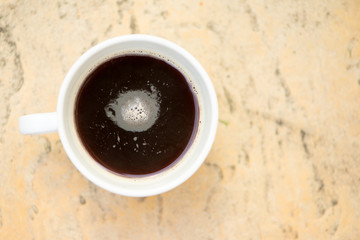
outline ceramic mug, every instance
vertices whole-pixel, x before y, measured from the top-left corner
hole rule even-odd
[[[196,172],[207,156],[214,141],[218,120],[218,105],[215,91],[210,79],[203,67],[194,57],[181,47],[167,40],[158,37],[147,35],[125,35],[102,42],[87,51],[76,61],[67,74],[61,87],[58,99],[56,112],[48,113],[33,114],[20,117],[19,122],[20,132],[24,134],[38,134],[58,131],[65,150],[70,159],[77,169],[87,178],[95,184],[111,192],[127,196],[141,197],[159,194],[174,188],[185,181]],[[135,51],[144,51],[154,53],[172,61],[183,70],[191,81],[196,90],[196,94],[199,106],[199,123],[197,132],[194,140],[190,147],[179,161],[170,168],[155,174],[143,177],[128,177],[115,174],[102,166],[96,161],[91,156],[83,146],[80,140],[75,127],[74,116],[75,99],[80,87],[88,74],[97,66],[113,56]]]

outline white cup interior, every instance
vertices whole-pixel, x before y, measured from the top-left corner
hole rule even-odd
[[[209,152],[215,137],[218,119],[218,108],[216,96],[212,83],[204,69],[197,60],[186,51],[177,45],[168,41],[157,37],[146,35],[127,35],[108,40],[97,45],[89,50],[78,59],[67,74],[61,88],[59,96],[57,110],[59,122],[59,132],[61,140],[70,159],[80,172],[91,181],[97,185],[109,191],[119,194],[129,196],[148,196],[163,193],[179,185],[189,178],[201,165]],[[199,106],[199,123],[196,136],[191,146],[180,161],[168,169],[157,174],[137,178],[118,175],[111,172],[96,162],[84,148],[76,132],[74,120],[74,105],[78,90],[88,73],[105,60],[117,55],[136,51],[137,53],[142,52],[150,53],[168,60],[179,68],[186,76],[190,81],[191,85],[195,88]]]

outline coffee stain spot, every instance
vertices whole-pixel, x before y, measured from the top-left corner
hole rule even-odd
[[[348,46],[347,47],[348,57],[351,58],[352,58],[352,53],[355,46],[356,46],[357,40],[354,36],[349,42]]]
[[[96,186],[96,185],[89,181],[88,188],[89,186],[89,192],[90,194],[88,198],[89,199],[97,204],[98,207],[100,211],[102,219],[103,220],[105,221],[107,212],[102,201],[102,196],[98,191],[99,187]]]
[[[36,205],[32,205],[31,208],[28,209],[28,217],[31,218],[29,219],[33,221],[35,219],[35,215],[38,214],[39,211]]]
[[[118,23],[121,24],[123,19],[124,14],[123,13],[123,12],[128,10],[132,4],[132,2],[128,0],[117,0],[116,3],[117,8],[117,12],[119,17]]]
[[[217,173],[218,176],[221,181],[224,177],[222,169],[215,163],[213,163],[205,162],[205,166],[213,168]]]
[[[36,173],[40,168],[42,166],[46,165],[47,161],[48,154],[51,152],[51,146],[50,142],[48,138],[44,136],[34,136],[34,139],[36,139],[37,144],[42,147],[41,151],[36,155],[36,158],[29,162],[28,166],[27,167],[27,171],[24,172],[24,177],[26,180],[26,189],[32,196],[34,193],[34,178],[36,174]],[[28,210],[28,214],[31,220],[35,219],[34,218],[34,212],[35,214],[39,211],[38,210],[36,205],[32,205]]]
[[[339,224],[338,222],[335,222],[332,226],[328,231],[330,235],[335,235],[336,231],[337,232]]]
[[[258,117],[265,120],[269,121],[274,122],[277,126],[286,128],[290,131],[293,131],[296,127],[290,122],[278,117],[274,116],[271,114],[265,112],[261,112],[257,110],[254,110],[246,108],[245,110],[248,116],[251,117]]]
[[[79,197],[79,201],[81,205],[85,205],[86,203],[86,202],[85,198],[81,195]]]
[[[58,15],[59,19],[63,19],[68,16],[77,18],[78,20],[79,18],[79,16],[77,2],[75,1],[59,1],[61,2],[57,2],[57,7]]]
[[[326,199],[323,199],[326,197],[325,192],[325,185],[323,179],[321,179],[319,174],[317,166],[316,167],[313,163],[312,165],[313,175],[313,183],[312,185],[314,198],[316,205],[317,209],[317,213],[318,217],[322,217],[326,212],[327,209],[331,203],[332,202],[327,203]]]
[[[138,202],[142,203],[143,202],[146,200],[146,197],[139,197],[138,200]]]
[[[212,32],[216,33],[214,34],[219,34],[219,32],[215,27],[215,23],[213,21],[209,21],[208,23],[207,21],[206,28]]]
[[[0,22],[0,56],[2,56],[3,62],[0,66],[0,72],[5,73],[5,74],[0,75],[0,90],[2,93],[0,97],[0,100],[3,104],[0,110],[0,142],[3,142],[3,135],[11,113],[10,103],[10,99],[20,90],[23,85],[24,81],[24,73],[20,53],[18,52],[17,45],[15,41],[12,36],[11,32],[8,25]]]
[[[286,81],[283,77],[281,73],[279,68],[277,67],[275,70],[275,76],[278,78],[280,85],[284,91],[284,93],[287,99],[289,100],[291,97],[291,92]]]
[[[303,28],[306,28],[307,22],[307,14],[305,10],[301,11],[302,12],[298,11],[294,12],[296,13],[290,14],[291,19],[295,24],[292,25],[296,25]],[[288,26],[290,26],[289,24]],[[315,24],[316,26],[316,23]]]
[[[160,14],[161,15],[163,19],[167,19],[169,14],[169,12],[167,11],[161,11]]]
[[[89,189],[90,193],[95,194],[97,193],[98,189],[98,187],[96,185],[89,181],[88,184]]]
[[[104,33],[106,35],[108,35],[111,31],[113,27],[113,26],[111,23],[106,29]]]
[[[59,18],[61,19],[65,18],[67,14],[66,7],[64,9],[62,4],[61,2],[57,2],[57,6]]]
[[[230,170],[231,174],[231,178],[233,178],[236,173],[236,165],[232,164],[233,165],[228,166]]]
[[[234,102],[231,96],[231,95],[228,90],[224,87],[223,88],[225,96],[226,99],[229,107],[230,112],[233,113],[235,109],[234,104]]]
[[[211,32],[215,34],[218,39],[219,39],[221,43],[222,42],[224,41],[224,35],[221,30],[223,29],[219,28],[221,29],[218,28],[216,23],[214,21],[210,21],[206,23],[206,29],[207,29]],[[229,76],[231,75],[227,74],[227,78],[231,77]]]
[[[91,47],[97,44],[98,43],[98,39],[96,38],[92,40],[90,44],[90,48]]]
[[[7,105],[6,106],[4,109],[2,109],[4,111],[2,115],[3,115],[1,120],[1,117],[0,120],[0,126],[3,126],[2,130],[1,128],[0,131],[0,142],[2,142],[3,138],[3,136],[4,128],[7,124],[10,117],[11,112],[10,105],[6,102]],[[0,109],[0,114],[1,112],[1,111]]]
[[[271,179],[271,176],[268,174],[266,174],[265,177],[264,194],[264,200],[266,204],[266,209],[268,213],[271,213],[272,211],[270,197],[271,191],[273,187]]]
[[[237,164],[238,163],[240,165],[242,165],[249,166],[250,158],[248,153],[245,149],[241,149],[241,152],[238,156]]]
[[[275,123],[279,126],[280,126],[280,127],[284,125],[284,121],[280,118],[279,119],[275,119]]]
[[[332,199],[331,204],[331,205],[335,207],[338,203],[338,200],[336,199]]]
[[[250,75],[248,79],[248,83],[247,83],[246,87],[253,90],[253,92],[257,93],[255,92],[257,92],[257,88],[256,87],[254,78]]]
[[[245,12],[249,15],[250,19],[250,22],[251,28],[254,32],[258,32],[259,30],[259,26],[256,14],[253,11],[249,5],[247,4],[245,7]]]
[[[283,234],[286,239],[298,239],[298,233],[295,229],[294,230],[292,226],[288,225],[289,226],[281,227],[282,231]]]
[[[260,146],[261,154],[263,161],[263,165],[267,165],[267,157],[265,145],[265,139],[266,135],[265,134],[262,126],[258,126],[260,137],[261,135],[260,142]]]
[[[314,164],[313,166],[313,173],[314,177],[313,177],[315,184],[315,191],[318,192],[322,192],[324,189],[324,183],[323,181],[319,176],[317,167]]]
[[[204,209],[203,208],[204,212],[205,212],[209,213],[209,209],[211,202],[212,199],[215,194],[215,190],[213,187],[208,194],[208,196],[207,196]]]
[[[354,52],[358,52],[358,51],[360,47],[360,42],[358,37],[354,37],[349,41],[346,51],[347,49],[347,52],[350,63],[347,64],[346,69],[347,71],[351,70],[355,68],[358,69],[360,68],[360,59],[353,55]]]
[[[38,214],[39,211],[37,206],[34,204],[33,206],[32,204],[32,209],[35,214]]]
[[[311,156],[311,154],[310,154],[308,146],[306,142],[307,134],[302,128],[300,131],[302,145],[306,156],[308,158],[312,157]]]
[[[138,33],[139,31],[136,18],[133,14],[130,19],[130,25],[131,33],[134,34]]]
[[[326,209],[322,202],[320,202],[320,201],[316,203],[317,207],[317,209],[318,217],[322,217],[325,213],[326,211]]]
[[[50,140],[45,136],[37,136],[37,137],[39,141],[42,145],[43,149],[41,153],[38,156],[37,163],[36,161],[36,166],[34,166],[34,170],[33,172],[34,174],[36,170],[40,165],[45,163],[48,155],[51,151],[52,150]]]
[[[50,141],[47,137],[43,136],[41,138],[43,142],[44,153],[47,154],[49,154],[51,151],[52,150]]]

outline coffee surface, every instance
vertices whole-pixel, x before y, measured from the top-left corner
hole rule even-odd
[[[164,60],[147,55],[125,55],[113,58],[101,64],[89,74],[80,88],[75,104],[75,123],[77,131],[82,143],[93,158],[109,170],[122,175],[145,175],[155,173],[175,163],[191,144],[197,130],[198,120],[198,106],[196,98],[189,83],[180,71]]]

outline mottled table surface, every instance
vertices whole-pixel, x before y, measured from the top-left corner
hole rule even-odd
[[[2,0],[0,6],[0,239],[233,239],[360,239],[360,1],[331,1],[253,1],[239,0],[211,1],[169,0],[133,1],[129,0],[113,1],[24,1]],[[132,198],[115,195],[92,184],[79,173],[65,154],[57,133],[37,136],[21,136],[18,130],[18,117],[25,114],[54,111],[60,86],[67,71],[78,57],[93,45],[112,37],[131,33],[142,33],[155,35],[171,40],[191,52],[203,65],[211,77],[218,97],[220,118],[214,146],[204,164],[187,182],[172,191],[156,196],[144,198]]]

